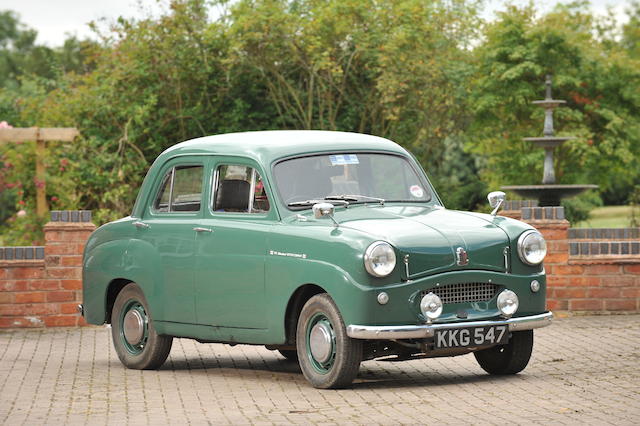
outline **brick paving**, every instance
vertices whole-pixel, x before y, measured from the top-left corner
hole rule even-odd
[[[405,362],[369,361],[363,363],[358,378],[350,390],[314,390],[304,379],[297,365],[262,347],[202,344],[186,339],[176,339],[169,359],[160,371],[137,371],[124,369],[111,346],[109,329],[103,327],[33,330],[6,330],[0,332],[0,421],[7,425],[60,424],[273,424],[299,423],[308,424],[599,424],[631,425],[640,423],[640,315],[558,318],[551,327],[537,330],[533,357],[527,369],[517,376],[493,377],[486,375],[477,365],[472,355],[454,358],[422,359]]]

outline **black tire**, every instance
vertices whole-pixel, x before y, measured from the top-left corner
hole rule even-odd
[[[490,374],[497,375],[509,375],[516,374],[523,370],[527,365],[531,357],[533,346],[533,330],[527,330],[525,331],[513,332],[509,342],[505,345],[500,345],[487,349],[474,352],[474,355],[480,367]]]
[[[342,317],[337,307],[329,295],[325,293],[316,295],[309,299],[303,307],[298,320],[296,341],[299,364],[306,379],[316,388],[329,389],[342,388],[350,385],[357,375],[362,358],[362,341],[348,337]],[[310,343],[311,331],[315,328],[322,328],[327,334],[329,344],[322,348],[327,349],[328,359],[317,360],[311,350]]]
[[[154,327],[153,322],[150,316],[147,302],[141,289],[136,283],[129,283],[120,291],[114,303],[111,319],[112,338],[116,352],[122,364],[131,369],[157,369],[165,362],[171,350],[173,337],[169,336],[158,335]],[[128,312],[133,311],[143,320],[142,337],[133,344],[128,341],[124,333],[124,319]]]
[[[298,362],[298,354],[296,350],[278,350],[278,351],[286,360],[294,362]]]

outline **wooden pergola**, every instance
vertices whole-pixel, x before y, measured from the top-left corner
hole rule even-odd
[[[8,143],[36,141],[36,180],[42,184],[36,186],[36,211],[38,216],[42,217],[46,215],[48,210],[46,199],[45,174],[44,158],[45,156],[45,144],[48,142],[71,142],[79,135],[79,131],[75,128],[45,128],[33,127],[29,128],[0,128],[0,143]]]

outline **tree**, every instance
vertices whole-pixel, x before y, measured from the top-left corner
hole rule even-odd
[[[493,22],[481,25],[476,1],[410,0],[238,0],[172,0],[163,16],[121,20],[99,32],[98,43],[68,39],[64,46],[52,49],[35,45],[35,33],[19,23],[13,13],[0,14],[0,104],[0,117],[14,125],[75,126],[83,134],[77,143],[49,149],[47,197],[59,208],[91,208],[98,223],[128,214],[150,162],[162,151],[177,142],[205,135],[237,131],[275,129],[326,129],[369,133],[394,139],[416,155],[450,208],[472,208],[482,201],[487,187],[540,182],[543,152],[522,141],[522,137],[540,135],[544,112],[529,103],[543,96],[544,74],[554,74],[554,96],[569,102],[555,114],[558,133],[578,136],[557,152],[560,183],[599,183],[607,202],[624,202],[632,185],[640,183],[640,81],[637,51],[638,4],[633,2],[630,22],[620,30],[614,22],[594,19],[579,2],[538,17],[532,7],[510,7]],[[28,184],[33,179],[28,146],[0,150],[7,167],[0,168],[0,184],[24,183],[24,188],[5,191],[18,211],[19,200],[28,207],[33,197]],[[217,6],[220,14],[211,20],[209,7]]]
[[[114,219],[129,213],[147,168],[160,152],[180,141],[210,134],[265,128],[273,121],[273,114],[264,101],[265,97],[249,72],[235,73],[228,61],[228,42],[222,22],[209,22],[204,1],[175,1],[167,14],[157,19],[127,20],[122,18],[106,32],[100,33],[101,43],[92,47],[87,54],[92,70],[84,74],[66,73],[44,97],[31,96],[23,101],[20,110],[22,120],[43,125],[74,126],[80,130],[82,139],[61,154],[68,162],[65,172],[68,196],[56,193],[63,204],[92,209],[98,222]]]
[[[572,135],[577,137],[556,150],[557,165],[556,175],[560,183],[596,183],[611,200],[624,202],[633,181],[638,179],[640,169],[640,70],[615,40],[606,40],[595,37],[597,23],[592,16],[583,11],[583,4],[573,4],[556,10],[538,19],[532,7],[519,8],[510,7],[485,29],[486,41],[475,50],[478,60],[477,76],[473,83],[473,110],[475,119],[467,135],[468,144],[473,151],[487,159],[482,175],[493,186],[508,184],[532,184],[541,181],[543,151],[523,141],[523,137],[540,135],[544,112],[529,103],[543,96],[544,75],[549,73],[554,75],[554,98],[568,100],[566,107],[556,110],[555,119],[561,135]]]
[[[636,59],[640,59],[640,1],[632,1],[626,12],[629,16],[629,20],[622,28],[622,45],[627,51],[630,56]]]
[[[65,73],[77,73],[88,72],[92,65],[86,61],[86,49],[95,43],[69,38],[60,48],[52,48],[36,44],[37,32],[21,23],[17,15],[10,11],[0,11],[0,121],[6,121],[15,126],[31,126],[40,124],[31,120],[31,114],[25,114],[29,106],[44,102],[38,108],[46,107],[48,93],[55,89]],[[9,223],[11,231],[4,232],[7,242],[14,244],[29,244],[41,242],[40,219],[35,217],[34,206],[35,187],[32,183],[34,177],[33,144],[4,144],[0,149],[0,230],[3,224]],[[69,184],[58,185],[63,179],[53,179],[50,183],[61,193]],[[55,200],[56,196],[50,193],[50,199]]]
[[[369,133],[393,139],[414,152],[431,175],[440,176],[444,169],[462,176],[473,174],[469,161],[461,161],[458,168],[444,166],[445,151],[462,158],[466,155],[450,136],[458,135],[468,123],[466,101],[468,86],[464,83],[472,73],[471,55],[467,49],[477,29],[476,3],[461,1],[450,2],[411,0],[388,2],[349,0],[330,2],[314,0],[280,1],[244,0],[233,7],[230,14],[229,38],[233,47],[231,59],[237,68],[252,70],[258,73],[278,114],[280,128],[341,130]],[[465,179],[439,179],[446,195]],[[472,207],[460,197],[447,197],[457,206]]]

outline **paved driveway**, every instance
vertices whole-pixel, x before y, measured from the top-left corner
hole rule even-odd
[[[515,377],[492,377],[483,373],[471,355],[455,358],[425,359],[402,362],[367,361],[363,363],[358,378],[351,389],[335,391],[314,389],[306,383],[297,365],[262,347],[201,344],[185,339],[176,339],[169,360],[160,371],[136,371],[123,368],[111,346],[109,330],[105,328],[0,331],[0,420],[9,425],[56,424],[205,424],[209,423],[260,424],[309,423],[334,424],[440,424],[523,424],[538,423],[569,424],[640,424],[640,315],[577,317],[556,320],[551,327],[537,330],[534,355],[528,369]]]

